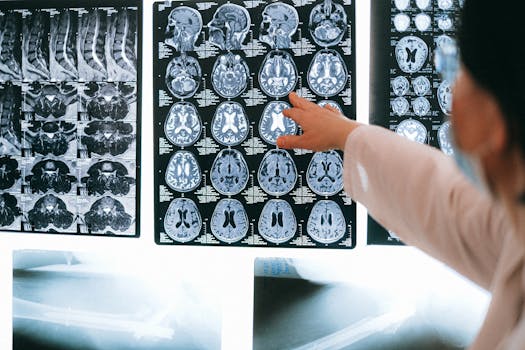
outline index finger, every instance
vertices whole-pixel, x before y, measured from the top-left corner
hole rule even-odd
[[[289,99],[292,105],[297,108],[305,109],[309,107],[316,106],[316,104],[301,97],[294,92],[289,93]]]

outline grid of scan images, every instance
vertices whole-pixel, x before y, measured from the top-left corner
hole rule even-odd
[[[3,1],[0,7],[0,230],[8,231],[135,236],[138,210],[137,182],[138,174],[137,141],[139,122],[138,95],[138,28],[140,9],[138,1],[75,2],[75,8],[66,7],[72,2],[17,2]]]
[[[455,36],[463,0],[392,0],[388,2],[372,2],[372,24],[373,48],[376,61],[372,66],[375,86],[381,86],[373,92],[371,98],[371,123],[382,125],[415,142],[432,145],[441,149],[446,155],[453,155],[449,135],[450,123],[447,119],[451,112],[452,92],[450,83],[442,79],[436,70],[434,60],[436,48],[456,46]],[[395,232],[388,232],[370,218],[369,227],[368,242],[374,244],[400,244]],[[389,54],[389,57],[381,57],[382,53]]]
[[[283,116],[282,111],[290,107],[287,96],[292,91],[323,106],[329,104],[351,118],[355,118],[355,59],[353,51],[354,4],[349,0],[307,0],[303,1],[233,1],[226,3],[195,1],[159,2],[154,4],[154,92],[155,146],[157,151],[155,192],[156,240],[158,244],[169,244],[350,248],[355,247],[355,204],[343,192],[342,155],[334,151],[315,153],[299,150],[287,151],[276,147],[277,137],[287,134],[300,134],[300,128],[291,120]]]

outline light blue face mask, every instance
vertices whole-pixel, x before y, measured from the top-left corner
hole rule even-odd
[[[453,86],[458,76],[460,64],[460,59],[458,50],[455,41],[446,41],[437,47],[434,58],[434,63],[436,70],[444,80],[451,82],[450,85]],[[457,166],[467,179],[481,191],[487,192],[487,188],[481,173],[482,169],[481,164],[475,159],[463,152],[456,144],[454,137],[454,132],[449,129],[450,134],[449,138],[452,150],[452,156]],[[450,128],[454,128],[452,124]]]

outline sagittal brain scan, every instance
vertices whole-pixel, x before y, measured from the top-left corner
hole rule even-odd
[[[259,130],[261,138],[268,143],[274,145],[276,144],[277,138],[283,135],[296,135],[298,127],[296,123],[292,120],[284,116],[282,111],[291,107],[287,102],[277,101],[273,101],[266,105],[260,118],[259,126]]]
[[[445,121],[451,113],[452,101],[452,92],[450,84],[439,73],[440,69],[435,66],[441,64],[436,53],[437,48],[448,49],[456,45],[456,33],[460,18],[460,11],[463,4],[463,0],[395,0],[386,2],[376,1],[372,2],[372,37],[371,86],[373,86],[370,103],[371,108],[370,113],[371,123],[379,125],[396,132],[400,135],[418,143],[424,143],[440,149],[447,155],[453,153],[449,135],[449,123]],[[369,217],[368,230],[368,244],[401,244],[398,238],[394,237],[377,222]]]
[[[176,51],[186,52],[187,51],[194,51],[194,46],[202,29],[203,24],[201,14],[195,9],[185,6],[181,6],[172,10],[169,16],[166,28],[166,36],[165,43],[175,48]]]
[[[222,50],[239,50],[249,31],[251,23],[250,15],[246,9],[238,5],[229,3],[221,6],[217,9],[212,19],[208,24],[210,43],[216,46]]]
[[[269,45],[273,49],[287,49],[291,47],[291,40],[298,27],[299,17],[297,10],[291,5],[282,2],[270,3],[265,7],[262,13],[262,20],[260,26],[259,40]]]
[[[183,243],[188,242],[196,238],[200,233],[202,226],[202,219],[197,206],[191,199],[183,198],[175,198],[170,204],[166,212],[164,220],[164,228],[167,235],[175,241]]]
[[[211,130],[213,136],[216,141],[225,146],[234,146],[239,144],[245,140],[248,135],[249,129],[249,121],[242,105],[238,102],[228,101],[229,102],[224,102],[219,105],[216,110],[212,122]]]
[[[176,102],[170,109],[164,125],[164,131],[168,140],[176,146],[183,147],[189,146],[195,143],[201,135],[202,123],[197,109],[191,102]]]
[[[236,195],[244,189],[249,179],[249,171],[248,166],[244,158],[240,152],[234,149],[223,149],[217,156],[210,171],[210,177],[213,187],[220,193],[224,195]]]
[[[397,44],[395,50],[395,56],[400,69],[405,73],[415,73],[421,70],[427,61],[429,52],[427,44],[421,38],[414,36],[405,36]]]
[[[194,95],[199,87],[202,74],[200,65],[196,58],[183,53],[179,56],[175,57],[169,64],[166,71],[166,84],[170,92],[176,97],[181,99],[188,98]]]
[[[231,53],[227,53],[218,57],[212,72],[212,83],[215,90],[219,95],[225,98],[234,98],[238,96],[246,89],[250,73],[248,66],[243,58],[239,55]]]
[[[312,191],[321,196],[332,196],[340,192],[343,188],[343,163],[342,159],[336,151],[329,151],[325,152],[315,153],[308,167],[306,176],[308,185],[312,190]]]
[[[248,226],[249,226],[247,214],[241,202],[235,199],[222,199],[217,205],[212,215],[210,223],[211,231],[216,238],[225,243],[234,243],[244,238],[248,231]]]
[[[258,228],[260,233],[266,240],[276,244],[283,243],[291,239],[295,234],[297,230],[297,221],[292,208],[288,202],[280,199],[272,199],[265,204],[258,221]]]
[[[326,49],[318,52],[315,56],[309,68],[308,75],[307,74],[308,83],[313,92],[320,96],[328,97],[336,95],[343,90],[346,84],[348,76],[346,65],[338,52],[330,49]]]
[[[346,223],[344,215],[337,203],[329,200],[321,200],[315,204],[311,211],[307,224],[307,231],[309,236],[316,241],[320,243],[329,244],[337,241],[346,233]]]
[[[425,143],[427,136],[427,130],[424,125],[420,122],[416,120],[412,119],[406,119],[399,124],[396,129],[396,133],[400,135],[405,137],[410,140],[419,143]]]
[[[0,224],[2,230],[19,232],[99,235],[138,236],[139,208],[138,179],[140,175],[141,69],[142,1],[101,0],[95,3],[84,0],[76,1],[74,6],[63,0],[53,1],[25,2],[7,0],[0,5],[0,175]],[[161,78],[165,79],[166,65]],[[126,214],[116,215],[120,210]]]
[[[193,190],[198,187],[201,181],[201,170],[196,158],[191,152],[185,151],[178,151],[171,158],[167,167],[165,176],[166,184],[174,190],[180,192],[188,192]]]
[[[264,157],[260,165],[257,176],[262,189],[267,193],[276,196],[281,196],[286,194],[294,188],[297,180],[297,169],[294,161],[288,152],[284,150],[276,149],[268,152]]]
[[[289,94],[295,87],[298,78],[297,69],[291,55],[285,51],[276,50],[274,51],[270,51],[264,60],[259,73],[259,81],[261,88],[268,96],[275,97],[282,97]]]
[[[344,7],[340,4],[331,0],[323,0],[322,3],[316,5],[311,11],[309,21],[309,27],[310,33],[315,42],[320,46],[325,47],[337,45],[343,37],[347,27],[347,16]]]
[[[155,153],[155,243],[162,245],[198,245],[223,246],[352,248],[355,244],[355,203],[343,193],[342,154],[334,151],[317,154],[303,150],[281,150],[277,145],[278,138],[287,135],[299,135],[303,132],[297,123],[284,115],[284,110],[291,108],[288,95],[293,92],[322,107],[355,120],[355,10],[353,1],[339,0],[279,0],[210,2],[206,0],[158,1],[153,5],[153,106]],[[138,184],[130,181],[134,173],[127,163],[104,165],[114,173],[102,172],[95,161],[84,165],[80,181],[80,190],[94,191],[115,197],[114,190],[122,188],[134,193]],[[319,240],[308,234],[307,225],[313,206],[324,200],[332,201],[344,215],[348,225],[343,225],[341,234],[329,241]],[[93,122],[132,123],[133,119],[130,113],[125,119],[87,117],[78,132],[82,136]],[[115,96],[114,109],[133,105],[136,90],[102,95]],[[405,78],[402,96],[406,98],[409,112],[416,96],[410,92],[413,79]],[[134,140],[124,154],[128,154],[137,145]],[[82,95],[90,95],[81,88]]]

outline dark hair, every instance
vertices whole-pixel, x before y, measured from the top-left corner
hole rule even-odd
[[[521,151],[525,157],[525,27],[523,21],[523,15],[525,7],[523,1],[503,0],[496,1],[490,0],[466,0],[461,17],[461,23],[458,35],[460,48],[463,64],[473,77],[477,83],[493,95],[497,100],[506,120],[511,143],[521,147]]]

